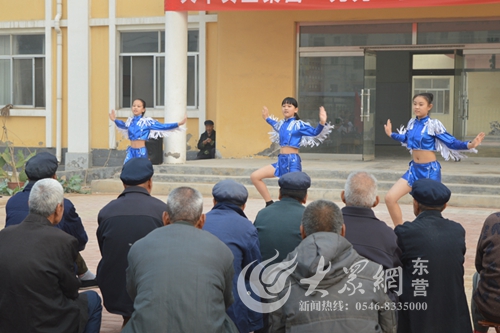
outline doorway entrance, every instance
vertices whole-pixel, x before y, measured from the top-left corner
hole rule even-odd
[[[407,123],[412,116],[412,96],[421,92],[431,92],[435,96],[431,116],[440,120],[449,132],[460,140],[472,140],[481,130],[488,135],[480,150],[482,156],[500,156],[500,95],[496,92],[500,78],[500,71],[496,66],[496,58],[500,59],[500,50],[478,50],[474,51],[459,49],[426,49],[409,47],[402,50],[366,48],[363,52],[330,52],[303,54],[299,59],[299,114],[303,120],[316,125],[318,118],[318,107],[324,105],[328,114],[328,119],[335,127],[328,139],[318,147],[300,149],[304,153],[347,155],[354,159],[371,160],[376,157],[408,157],[408,151],[385,134],[384,125],[390,118],[394,131]]]

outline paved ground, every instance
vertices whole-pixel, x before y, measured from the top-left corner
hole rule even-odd
[[[465,287],[469,299],[471,291],[471,279],[474,272],[474,264],[475,250],[480,231],[485,218],[495,210],[489,209],[469,207],[450,207],[445,210],[443,215],[462,224],[467,232],[466,240],[467,246],[467,250],[465,266]],[[97,215],[100,209],[111,200],[117,197],[114,195],[68,195],[67,197],[73,202],[78,212],[82,219],[89,236],[89,241],[86,248],[82,253],[90,269],[95,273],[100,256],[96,237],[97,221]],[[120,316],[110,314],[104,311],[103,316],[101,332],[112,333],[120,332],[122,320]],[[245,212],[252,222],[258,212],[262,208],[264,204],[262,200],[251,199],[247,204]],[[381,219],[386,221],[390,220],[385,205],[381,205],[375,208],[376,215]],[[405,220],[412,220],[414,217],[412,211],[412,207],[408,205],[403,205],[402,207]],[[212,198],[205,198],[204,205],[204,212],[208,212],[212,206]],[[0,221],[5,221],[5,211],[2,207],[0,211]],[[335,202],[341,207],[344,207],[340,200]],[[166,196],[157,196],[162,200],[166,200]]]

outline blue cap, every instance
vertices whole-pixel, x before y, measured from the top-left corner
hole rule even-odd
[[[432,207],[435,206],[441,206],[447,203],[451,196],[451,192],[445,185],[440,182],[430,179],[419,179],[413,183],[412,189],[410,193],[417,202],[423,205]]]
[[[125,185],[133,186],[141,184],[147,181],[153,177],[154,171],[151,161],[146,158],[132,158],[123,165],[121,174],[120,178]]]
[[[307,190],[311,185],[311,179],[306,173],[302,172],[291,172],[284,175],[279,178],[278,183],[281,189],[296,190]]]
[[[230,179],[226,179],[219,182],[213,187],[212,194],[216,202],[230,202],[235,204],[239,206],[245,204],[248,198],[248,192],[245,186],[235,181]]]
[[[26,174],[29,180],[35,181],[46,178],[52,178],[56,173],[58,166],[58,162],[55,156],[48,152],[42,152],[37,154],[31,158],[26,162],[25,169]]]

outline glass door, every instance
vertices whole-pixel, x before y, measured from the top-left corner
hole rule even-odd
[[[320,106],[324,106],[330,123],[335,126],[332,132],[320,146],[301,148],[301,153],[345,154],[362,156],[363,150],[363,137],[364,125],[361,119],[361,97],[360,92],[364,85],[364,59],[361,52],[338,55],[334,53],[324,53],[316,54],[310,53],[299,56],[299,73],[298,92],[299,114],[302,120],[308,122],[314,126],[318,123],[318,112]]]
[[[362,160],[367,161],[374,160],[375,156],[375,126],[376,98],[376,53],[373,51],[366,50],[364,57],[364,70],[363,87],[360,94],[361,98],[360,117],[360,121],[362,122],[363,132],[363,141]]]
[[[454,55],[454,67],[455,71],[454,80],[453,106],[455,104],[453,122],[453,133],[456,138],[463,140],[466,133],[466,124],[468,117],[468,105],[469,105],[467,93],[467,80],[466,73],[464,69],[464,58],[462,50],[455,50]]]
[[[464,99],[466,102],[464,120],[464,134],[463,141],[471,140],[480,132],[486,132],[486,137],[478,150],[480,156],[491,157],[500,157],[500,95],[498,92],[498,85],[500,81],[500,64],[500,49],[487,49],[483,50],[470,50],[464,51],[465,55],[464,64]]]

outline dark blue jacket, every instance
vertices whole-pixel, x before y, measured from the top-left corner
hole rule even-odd
[[[162,216],[166,209],[166,203],[150,195],[145,188],[138,186],[129,186],[119,195],[117,199],[113,200],[101,209],[98,215],[98,227],[96,234],[100,251],[102,257],[97,268],[97,279],[103,298],[103,303],[108,312],[130,317],[134,309],[134,303],[127,293],[126,288],[126,271],[128,264],[127,257],[129,249],[135,242],[148,234],[155,229],[163,226]]]
[[[228,315],[234,322],[241,333],[247,333],[262,328],[263,324],[262,318],[262,314],[252,311],[245,306],[238,295],[237,288],[237,283],[238,277],[244,267],[255,261],[254,265],[261,262],[261,258],[259,242],[257,231],[251,222],[246,217],[242,210],[238,206],[224,202],[216,205],[211,211],[206,214],[206,220],[203,229],[209,232],[217,237],[229,247],[234,256],[233,267],[234,265],[233,289],[234,303],[227,310]]]
[[[85,249],[85,246],[88,240],[88,237],[81,220],[78,214],[77,214],[74,206],[70,200],[64,198],[64,213],[60,223],[55,226],[76,238],[78,242],[78,250],[81,251]],[[9,199],[6,205],[6,222],[5,227],[19,224],[29,215],[29,210],[28,201],[31,189],[36,182],[31,180],[25,187],[23,191],[19,192]]]
[[[435,333],[446,332],[468,333],[472,331],[467,300],[464,288],[464,264],[466,249],[465,230],[459,223],[443,218],[440,211],[434,210],[428,210],[420,213],[413,222],[407,222],[394,228],[398,239],[398,244],[402,252],[401,260],[403,267],[402,293],[400,297],[401,304],[413,304],[425,302],[427,311],[417,311],[404,308],[398,312],[398,333],[417,332]],[[415,284],[420,284],[423,288],[416,289]]]

